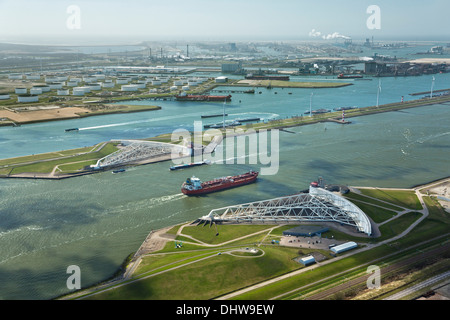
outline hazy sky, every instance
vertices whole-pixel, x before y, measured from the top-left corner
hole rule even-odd
[[[450,40],[450,0],[318,0],[314,1],[294,0],[155,0],[148,0],[0,0],[0,41],[19,42],[26,38],[44,42],[55,37],[69,41],[78,41],[82,39],[96,39],[110,42],[114,39],[132,42],[138,40],[263,40],[300,40],[313,39],[311,31],[314,30],[317,39],[339,35],[360,39],[373,36],[378,39]],[[366,22],[371,15],[366,12],[369,5],[377,5],[381,11],[381,29],[368,29]],[[67,12],[70,5],[75,5],[79,10],[79,20],[74,19],[73,12]],[[67,24],[68,20],[73,28],[74,24],[80,28],[70,29]]]

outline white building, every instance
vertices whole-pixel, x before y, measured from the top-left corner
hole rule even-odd
[[[33,87],[34,88],[30,88],[30,94],[34,95],[41,94],[42,94],[42,90],[41,88],[37,88]]]
[[[99,83],[91,83],[87,85],[90,89],[91,90],[101,90],[101,84]]]
[[[57,95],[60,96],[65,96],[69,95],[69,89],[60,89],[58,90],[57,91]]]
[[[38,102],[40,96],[34,95],[29,94],[31,95],[26,94],[28,95],[18,95],[18,102]]]
[[[332,248],[331,249],[332,252],[336,254],[337,254],[353,249],[358,247],[357,243],[353,242],[346,242],[346,243],[336,246]]]
[[[311,255],[300,259],[299,258],[299,262],[306,266],[312,264],[316,262],[314,257]]]
[[[41,76],[38,74],[29,74],[31,75],[27,75],[26,78],[29,80],[40,80]]]
[[[226,83],[228,81],[228,77],[222,76],[215,78],[215,82],[218,83]]]
[[[47,92],[51,91],[50,90],[50,87],[47,85],[36,85],[31,88],[36,88],[41,89],[42,93]]]
[[[13,80],[21,80],[23,78],[22,74],[9,74],[8,77],[8,79]]]
[[[15,88],[15,93],[18,94],[26,94],[27,92],[27,88]]]
[[[138,91],[138,87],[135,85],[122,85],[121,87],[121,91],[125,91],[130,92]]]

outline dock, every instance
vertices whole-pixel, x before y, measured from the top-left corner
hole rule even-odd
[[[326,118],[326,121],[338,123],[343,124],[351,124],[351,122],[347,120],[337,119],[332,118],[328,118],[327,120]]]
[[[228,90],[230,89],[225,90],[213,89],[214,90],[210,90],[210,92],[225,93],[245,93],[250,94],[255,93],[254,90]]]
[[[431,94],[431,91],[427,91],[423,92],[413,93],[409,94],[410,96],[427,95]],[[450,92],[450,88],[448,89],[434,90],[433,93],[448,92]]]

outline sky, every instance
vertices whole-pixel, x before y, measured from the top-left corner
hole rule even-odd
[[[377,39],[416,40],[439,40],[450,41],[450,20],[447,15],[450,10],[450,0],[369,0],[318,0],[314,1],[294,0],[125,0],[0,0],[0,41],[18,43],[28,41],[45,44],[53,39],[60,42],[93,41],[133,43],[137,41],[184,40],[232,41],[251,40],[283,41],[292,40],[313,40],[327,41],[336,37],[359,39],[373,37]],[[379,13],[372,22],[378,21],[378,28],[370,29],[366,22],[374,16],[366,11],[371,4],[377,6]]]

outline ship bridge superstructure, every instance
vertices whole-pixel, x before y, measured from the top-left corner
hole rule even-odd
[[[339,195],[319,187],[310,186],[309,193],[302,193],[266,200],[230,206],[212,210],[209,214],[198,219],[197,222],[202,223],[243,223],[247,222],[258,223],[290,223],[313,222],[335,222],[357,228],[358,232],[364,233],[370,236],[372,232],[370,221],[364,212],[352,203]]]
[[[138,140],[120,140],[121,146],[118,150],[98,160],[96,165],[92,166],[97,169],[108,167],[118,166],[126,164],[132,164],[149,159],[170,154],[180,156],[186,156],[191,154],[191,149],[185,146],[159,142]]]

